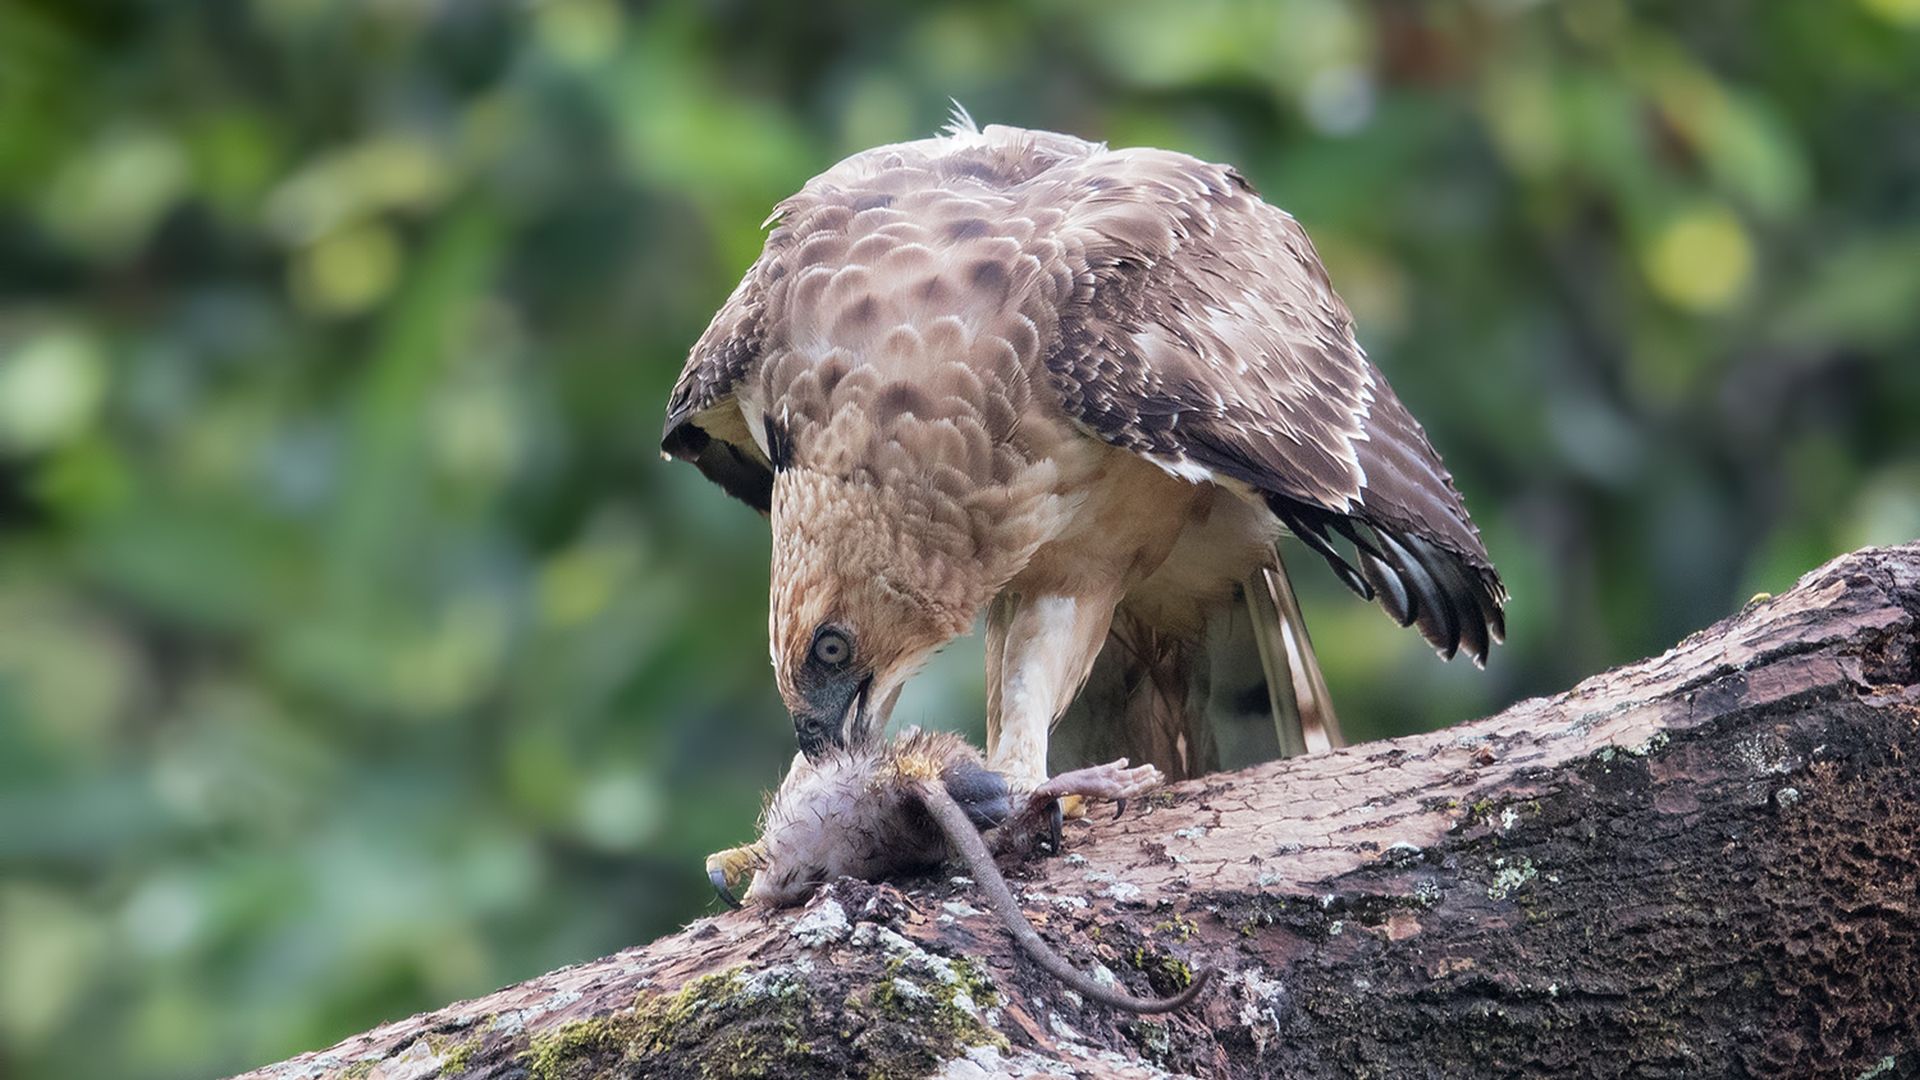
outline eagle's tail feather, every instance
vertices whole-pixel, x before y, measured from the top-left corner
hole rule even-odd
[[[1362,572],[1375,591],[1378,602],[1394,621],[1403,627],[1411,625],[1414,619],[1413,601],[1399,575],[1381,558],[1362,553],[1360,559]]]
[[[1446,592],[1441,583],[1446,578],[1441,560],[1434,559],[1430,550],[1421,552],[1425,559],[1415,554],[1406,540],[1389,532],[1381,532],[1391,566],[1416,600],[1414,618],[1422,634],[1445,659],[1451,659],[1457,651],[1461,637],[1459,615],[1451,595]]]
[[[1477,665],[1484,667],[1493,642],[1504,640],[1504,618],[1501,607],[1507,595],[1495,575],[1423,538],[1374,527],[1389,556],[1381,568],[1389,571],[1408,588],[1411,609],[1401,623],[1416,622],[1424,638],[1447,660],[1463,650]]]
[[[1450,659],[1464,649],[1477,665],[1485,665],[1492,644],[1504,640],[1505,628],[1502,607],[1508,595],[1491,569],[1419,536],[1270,494],[1266,502],[1290,532],[1326,560],[1343,583],[1364,599],[1376,600],[1399,625],[1414,625],[1443,658]],[[1336,534],[1350,541],[1354,549],[1353,560],[1333,545]]]
[[[1333,545],[1329,529],[1351,535],[1351,526],[1345,517],[1281,497],[1270,496],[1267,500],[1269,507],[1292,534],[1325,559],[1344,584],[1365,599],[1374,599],[1373,588],[1362,574]]]
[[[1274,550],[1275,564],[1258,572],[1245,586],[1248,612],[1267,685],[1271,712],[1283,758],[1316,750],[1346,745],[1316,654],[1278,549]]]

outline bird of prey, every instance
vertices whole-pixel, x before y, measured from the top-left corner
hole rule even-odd
[[[769,641],[778,686],[807,757],[878,736],[906,679],[934,652],[987,616],[988,760],[993,769],[1033,784],[1047,776],[1049,734],[1099,662],[1115,666],[1134,757],[1179,778],[1212,767],[1203,709],[1205,636],[1252,584],[1276,569],[1276,540],[1288,531],[1325,559],[1344,584],[1419,631],[1447,659],[1463,650],[1480,663],[1503,632],[1504,588],[1448,474],[1424,433],[1357,345],[1350,316],[1298,221],[1262,200],[1234,168],[1159,149],[1115,149],[1062,134],[974,124],[960,111],[942,136],[859,152],[815,178],[774,210],[764,250],[698,341],[670,397],[662,447],[770,517],[773,538]]]

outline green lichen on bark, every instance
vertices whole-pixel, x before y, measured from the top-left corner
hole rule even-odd
[[[1139,1049],[1144,1058],[1165,1067],[1175,1053],[1168,1023],[1148,1020],[1138,1020],[1122,1026],[1122,1030],[1130,1042]]]
[[[757,970],[745,966],[698,978],[671,994],[642,994],[631,1008],[596,1018],[573,1021],[532,1039],[520,1059],[531,1080],[594,1080],[626,1076],[728,1078],[842,1076],[850,1072],[887,1079],[926,1076],[971,1046],[1005,1043],[980,1017],[980,1009],[998,1000],[991,983],[977,967],[962,958],[924,965],[895,956],[872,980],[851,985],[839,1009],[820,989],[833,974],[806,966],[791,965]]]
[[[1143,946],[1133,949],[1128,958],[1134,968],[1146,974],[1156,993],[1163,993],[1170,986],[1172,992],[1182,991],[1191,985],[1194,977],[1191,965],[1170,954],[1159,952]]]
[[[983,1045],[1005,1046],[1005,1039],[985,1024],[979,1012],[999,998],[991,982],[975,964],[963,958],[950,958],[939,968],[909,962],[908,958],[896,956],[887,962],[883,980],[866,992],[864,1002],[859,992],[848,996],[849,1010],[867,1006],[889,1022],[870,1026],[852,1041],[872,1061],[871,1076],[884,1078],[924,1076],[969,1047]]]
[[[441,1077],[457,1077],[465,1072],[483,1046],[483,1039],[479,1036],[471,1036],[459,1041],[429,1036],[428,1045],[440,1062],[438,1073]]]
[[[560,1080],[567,1077],[605,1075],[605,1071],[597,1060],[616,1047],[611,1033],[624,1014],[614,1014],[601,1018],[571,1021],[556,1030],[534,1038],[522,1058],[531,1080]]]
[[[722,1078],[777,1075],[805,1062],[812,1049],[800,1035],[805,989],[796,979],[752,978],[743,967],[697,978],[672,994],[642,994],[631,1009],[593,1019],[573,1021],[533,1039],[523,1057],[532,1080],[583,1080],[610,1076],[655,1075],[653,1065],[686,1051],[683,1062],[699,1060],[701,1076]]]
[[[1198,924],[1183,916],[1176,916],[1155,924],[1151,929],[1151,933],[1170,937],[1176,942],[1185,944],[1200,930]]]

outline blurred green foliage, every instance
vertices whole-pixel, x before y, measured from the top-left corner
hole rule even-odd
[[[956,96],[979,117],[1236,162],[1312,231],[1376,358],[1445,453],[1515,594],[1510,641],[1486,674],[1446,665],[1300,558],[1306,602],[1342,713],[1362,736],[1436,727],[1654,651],[1847,548],[1920,535],[1920,2],[1396,3],[1086,0],[961,5],[259,0],[248,2],[3,0],[0,25],[0,1074],[28,1077],[205,1075],[274,1059],[388,1019],[655,936],[703,910],[702,854],[742,839],[792,746],[765,664],[766,526],[687,469],[655,457],[662,402],[687,348],[756,251],[768,207],[848,151],[931,132]],[[978,643],[929,672],[902,717],[979,731]]]

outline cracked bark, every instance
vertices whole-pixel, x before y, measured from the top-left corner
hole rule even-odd
[[[1025,960],[962,880],[833,885],[805,908],[768,917],[749,911],[701,919],[679,934],[363,1034],[248,1077],[967,1076],[1066,1074],[1109,1076],[1906,1076],[1920,1073],[1920,543],[1850,554],[1660,655],[1461,727],[1180,783],[1112,821],[1086,821],[1070,832],[1067,858],[1033,862],[1010,873],[1040,931],[1081,967],[1103,966],[1137,994],[1167,994],[1202,962],[1222,974],[1191,1010],[1142,1020],[1076,1001]]]

